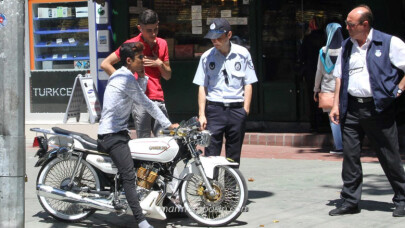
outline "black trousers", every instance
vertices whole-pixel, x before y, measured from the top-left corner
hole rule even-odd
[[[361,142],[366,134],[375,150],[380,163],[394,191],[393,201],[395,205],[405,204],[405,174],[399,152],[398,135],[395,119],[394,107],[393,105],[389,108],[381,113],[376,113],[374,102],[360,103],[354,98],[350,96],[349,100],[347,116],[342,122],[343,150],[344,157],[343,161],[342,176],[344,185],[340,196],[345,200],[345,204],[356,205],[360,202],[363,182],[363,177],[362,168],[360,160],[361,146]]]
[[[140,206],[136,190],[135,179],[134,163],[132,158],[128,144],[130,137],[128,134],[129,133],[122,132],[116,133],[99,136],[98,143],[99,150],[109,153],[114,163],[117,167],[125,192],[126,198],[135,218],[138,223],[142,222],[145,218],[142,212],[142,208]]]
[[[225,142],[226,157],[231,159],[236,162],[240,163],[241,150],[244,138],[247,114],[243,107],[223,107],[221,106],[208,104],[206,107],[207,129],[212,133],[211,138],[211,142],[209,146],[205,148],[205,156],[219,156],[221,152],[224,134],[225,134],[226,144]]]

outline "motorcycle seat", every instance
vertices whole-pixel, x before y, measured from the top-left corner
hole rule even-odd
[[[73,138],[77,140],[82,144],[84,149],[97,151],[97,141],[86,134],[81,133],[67,130],[57,127],[53,127],[52,129],[55,133],[72,136]]]

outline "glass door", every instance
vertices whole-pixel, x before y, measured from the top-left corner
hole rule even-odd
[[[313,88],[313,80],[308,80],[315,78],[316,67],[319,50],[327,41],[321,41],[307,49],[303,48],[304,38],[312,32],[321,34],[321,36],[325,34],[325,27],[328,22],[335,22],[344,24],[343,14],[347,13],[347,6],[350,2],[314,0],[297,0],[291,1],[275,0],[273,1],[259,1],[261,11],[262,23],[259,27],[258,33],[261,34],[261,38],[259,51],[261,59],[260,67],[263,77],[262,92],[263,90],[263,107],[262,111],[264,120],[279,121],[307,121],[309,116],[309,103],[313,95],[311,87]],[[316,43],[314,39],[310,39],[312,44]],[[316,26],[312,25],[315,20]]]

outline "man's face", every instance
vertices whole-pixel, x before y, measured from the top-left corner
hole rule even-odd
[[[211,41],[213,45],[216,49],[221,50],[228,44],[230,39],[232,35],[232,32],[230,31],[229,30],[228,34],[225,33],[220,36],[219,38],[215,39],[211,39]]]
[[[362,8],[355,8],[357,9],[353,9],[348,15],[346,21],[346,29],[348,30],[350,37],[354,39],[358,39],[362,38],[363,35],[367,33],[367,30],[364,23],[364,22],[359,21],[362,15],[362,13],[366,11]]]
[[[145,42],[150,43],[154,43],[158,33],[158,23],[155,24],[148,24],[146,25],[142,24],[138,25],[138,28],[141,32]]]
[[[135,55],[134,59],[132,59],[128,57],[127,60],[127,68],[133,73],[137,72],[139,74],[142,76],[144,75],[144,68],[143,57],[144,57],[142,53],[141,52],[137,52]]]

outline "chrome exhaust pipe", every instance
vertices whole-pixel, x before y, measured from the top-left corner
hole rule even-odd
[[[50,186],[39,184],[37,186],[37,194],[38,196],[42,196],[48,198],[59,200],[66,202],[79,204],[80,205],[87,206],[105,211],[114,212],[120,212],[113,207],[115,206],[99,201],[84,197],[81,196],[72,192],[61,190],[63,189],[54,188]]]

